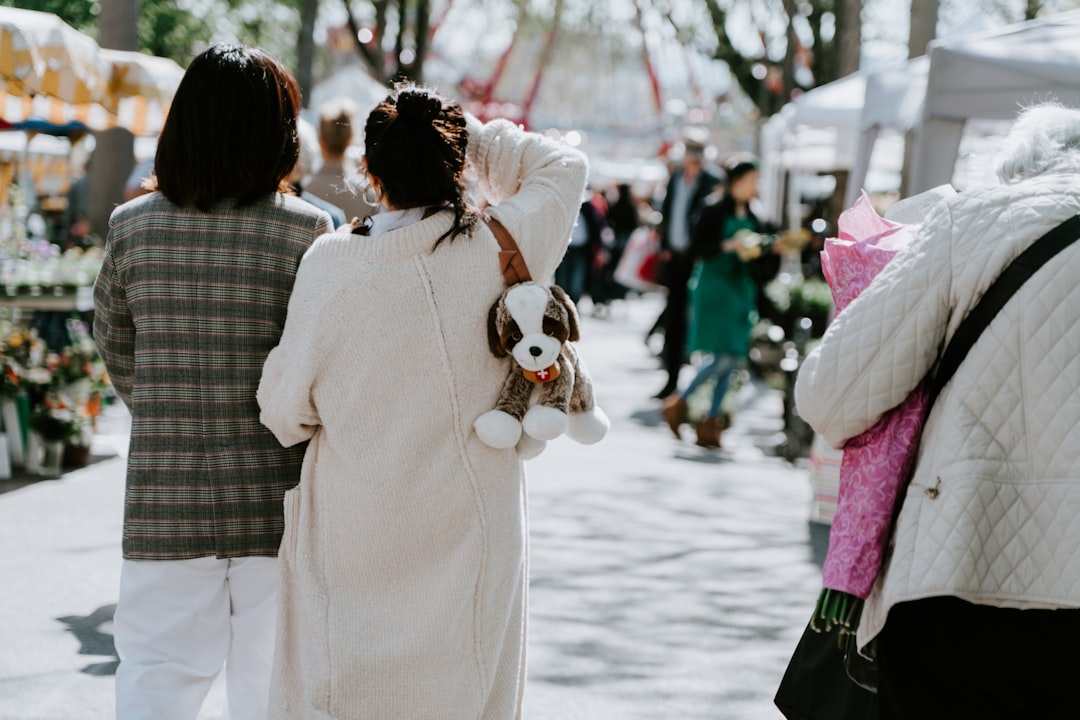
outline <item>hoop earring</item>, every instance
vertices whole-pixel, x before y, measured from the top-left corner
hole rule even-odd
[[[376,190],[374,186],[369,182],[366,186],[363,192],[363,198],[366,203],[372,206],[376,206],[381,203],[382,195],[380,191]]]

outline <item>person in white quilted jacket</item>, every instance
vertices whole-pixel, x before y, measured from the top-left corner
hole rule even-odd
[[[1053,718],[1077,716],[1074,686],[1080,672],[1080,442],[1080,244],[1074,243],[1037,271],[994,318],[938,398],[925,425],[918,461],[894,528],[890,555],[865,607],[857,634],[860,648],[877,638],[881,718]],[[934,365],[958,325],[1006,265],[1042,235],[1080,212],[1080,110],[1045,103],[1022,112],[997,158],[999,184],[966,190],[934,207],[916,237],[833,322],[820,345],[802,365],[795,390],[798,412],[836,448],[873,425],[883,413],[901,402]]]

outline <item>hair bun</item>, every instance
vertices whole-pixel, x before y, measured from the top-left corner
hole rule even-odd
[[[396,105],[399,119],[410,124],[429,125],[439,116],[443,106],[442,99],[438,96],[419,89],[410,89],[399,94]]]

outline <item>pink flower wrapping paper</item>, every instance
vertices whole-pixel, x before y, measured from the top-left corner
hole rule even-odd
[[[900,405],[884,414],[874,426],[845,443],[840,467],[838,503],[830,533],[829,547],[823,567],[823,587],[866,599],[881,568],[899,495],[912,467],[916,455],[928,400],[927,383],[925,378]],[[838,221],[838,237],[826,239],[822,255],[822,269],[832,293],[837,313],[841,312],[915,235],[916,226],[893,223],[879,216],[864,192],[853,206],[842,214]]]

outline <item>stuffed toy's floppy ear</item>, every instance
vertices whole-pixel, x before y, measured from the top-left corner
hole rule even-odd
[[[560,287],[556,285],[551,285],[550,290],[554,298],[566,308],[569,334],[568,341],[576,341],[580,340],[580,321],[574,304],[565,291]]]
[[[501,297],[490,309],[488,317],[487,331],[489,347],[494,356],[498,358],[505,358],[509,354],[503,345],[501,335],[497,324],[498,308],[502,301]]]

